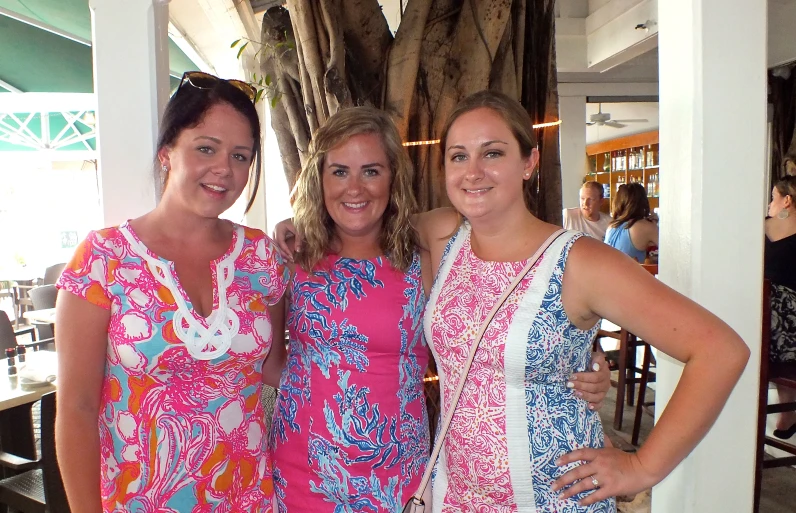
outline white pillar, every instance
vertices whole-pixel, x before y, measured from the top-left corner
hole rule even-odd
[[[559,101],[559,117],[562,121],[560,128],[560,155],[562,179],[562,202],[565,209],[579,206],[579,191],[584,177],[588,172],[588,162],[586,154],[586,129],[585,125],[586,113],[586,96],[560,96]]]
[[[94,86],[97,97],[98,157],[100,192],[105,226],[115,225],[151,210],[156,204],[156,191],[153,173],[153,164],[159,120],[169,94],[168,23],[168,0],[90,0],[89,5],[92,15]]]
[[[664,282],[711,310],[735,329],[748,344],[752,355],[747,369],[714,427],[691,455],[653,491],[652,513],[752,512],[760,344],[764,198],[766,131],[766,2],[742,0],[667,0],[659,3],[660,69],[661,225],[660,277]],[[666,404],[682,370],[679,362],[660,356],[655,405],[658,414]]]

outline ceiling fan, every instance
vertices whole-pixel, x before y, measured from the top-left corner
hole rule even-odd
[[[623,123],[638,122],[647,122],[649,119],[631,119],[611,120],[611,116],[610,113],[603,113],[601,109],[601,102],[598,108],[599,109],[598,113],[590,115],[590,122],[585,123],[587,126],[591,126],[595,125],[600,126],[606,126],[616,128],[622,128],[628,125]]]

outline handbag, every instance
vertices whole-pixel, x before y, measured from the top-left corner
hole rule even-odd
[[[429,484],[432,473],[441,451],[444,438],[447,433],[464,386],[476,352],[485,332],[498,310],[527,274],[546,250],[566,230],[560,229],[555,232],[538,248],[536,252],[528,261],[526,265],[504,291],[495,303],[482,324],[471,346],[467,360],[464,366],[462,375],[451,399],[449,408],[440,427],[434,447],[417,491],[411,496],[402,509],[402,513],[426,513],[431,511],[431,488]]]

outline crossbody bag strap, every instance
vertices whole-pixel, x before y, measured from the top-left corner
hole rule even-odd
[[[423,504],[422,496],[430,480],[432,472],[441,451],[442,445],[463,389],[476,352],[486,330],[499,309],[546,250],[566,230],[560,229],[553,233],[537,250],[523,269],[510,284],[495,303],[485,319],[477,333],[462,371],[462,375],[451,399],[449,407],[438,434],[437,439],[418,489],[413,495],[411,500],[418,504]]]

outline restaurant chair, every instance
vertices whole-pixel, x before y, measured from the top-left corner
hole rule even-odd
[[[616,406],[613,425],[615,430],[622,430],[624,403],[626,402],[628,406],[635,406],[635,388],[637,383],[643,383],[644,387],[639,393],[640,402],[644,403],[642,394],[646,389],[646,382],[650,377],[651,347],[624,328],[617,331],[598,330],[595,342],[601,338],[611,338],[619,341],[618,358],[618,380],[611,380],[611,384],[617,388]],[[637,367],[637,351],[638,347],[644,347],[643,363],[641,367]],[[635,434],[636,441],[639,434]]]
[[[41,347],[54,342],[54,338],[44,339],[37,339],[35,333],[35,328],[31,326],[22,327],[15,330],[5,311],[0,310],[0,351],[4,351],[8,348],[15,347],[20,344],[17,340],[17,336],[27,334],[31,335],[32,341],[21,344],[28,348],[37,350]],[[5,353],[0,353],[1,356]]]
[[[54,285],[60,277],[67,263],[59,263],[46,268],[43,279],[42,284],[45,285]]]
[[[0,503],[22,513],[71,513],[68,504],[57,460],[55,442],[56,392],[51,392],[41,397],[41,459],[37,462],[0,452],[0,465],[19,474],[0,480]]]
[[[36,339],[35,330],[33,326],[23,326],[25,327],[15,329],[6,312],[0,309],[0,351],[4,351],[0,355],[4,355],[5,349],[18,346],[17,336],[21,335],[30,334],[35,343]]]
[[[28,293],[32,302],[34,310],[39,310],[55,308],[58,291],[55,285],[50,284],[32,288]],[[52,324],[43,323],[33,321],[32,325],[36,327],[40,339],[50,338],[54,338],[54,332]]]
[[[15,316],[17,319],[22,320],[24,312],[33,309],[33,304],[27,292],[37,285],[38,279],[35,280],[16,280],[14,283],[13,294],[14,292],[14,305],[16,309]]]
[[[767,468],[790,466],[796,465],[796,446],[778,438],[766,435],[767,416],[774,413],[796,411],[796,402],[772,404],[768,404],[769,382],[796,389],[796,363],[792,362],[784,363],[770,361],[771,317],[771,283],[766,278],[763,285],[762,334],[757,436],[755,476],[754,505],[754,513],[759,511],[762,482],[762,471]],[[765,445],[771,446],[791,456],[765,458]]]

